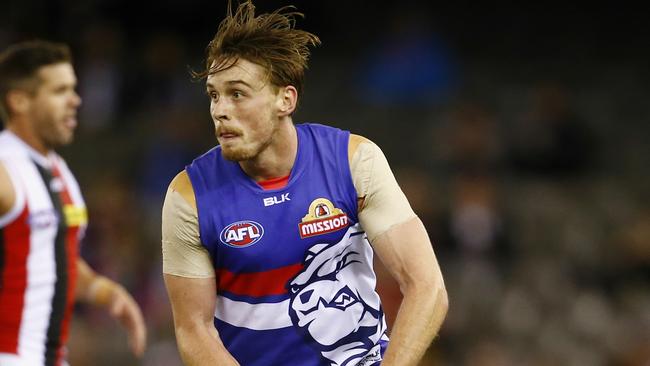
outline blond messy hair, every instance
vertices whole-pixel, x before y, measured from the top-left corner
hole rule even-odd
[[[320,44],[320,40],[316,35],[299,29],[295,29],[296,17],[305,17],[302,13],[296,12],[294,6],[286,6],[269,13],[261,14],[255,17],[255,7],[251,0],[247,0],[239,4],[233,15],[232,4],[229,0],[226,18],[220,23],[217,33],[207,47],[206,70],[193,74],[195,78],[202,79],[231,67],[241,58],[262,66],[267,71],[268,82],[277,87],[291,85],[295,87],[300,95],[303,89],[304,75],[310,54],[310,46],[314,47]]]

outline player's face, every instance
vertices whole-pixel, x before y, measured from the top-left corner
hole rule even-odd
[[[227,159],[235,161],[241,161],[253,159],[266,149],[273,141],[273,137],[279,126],[278,110],[279,106],[279,90],[268,82],[265,71],[261,66],[240,58],[232,67],[209,76],[207,80],[207,92],[210,98],[210,110],[215,126],[217,139],[222,149],[223,156]]]
[[[27,112],[36,136],[45,148],[50,149],[70,143],[73,138],[74,130],[77,125],[77,110],[81,103],[81,99],[75,90],[76,84],[76,78],[72,65],[68,63],[60,63],[41,67],[37,73],[39,85],[30,99],[30,106]]]

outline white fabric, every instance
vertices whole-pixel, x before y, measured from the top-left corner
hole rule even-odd
[[[28,355],[20,356],[10,354],[0,353],[0,366],[42,366],[43,362],[42,358],[36,356],[32,356]],[[61,366],[70,366],[64,359]]]
[[[263,330],[278,329],[293,326],[289,315],[289,299],[276,303],[266,303],[252,304],[244,302],[236,301],[221,296],[217,296],[217,304],[215,314],[216,318],[234,326],[246,328],[254,330]]]
[[[77,182],[63,160],[53,151],[47,158],[31,148],[9,131],[0,132],[0,160],[8,171],[17,198],[16,203],[9,213],[0,218],[0,228],[12,224],[26,208],[29,212],[28,223],[30,227],[30,246],[27,261],[27,280],[18,343],[18,355],[13,356],[4,354],[0,360],[0,365],[42,365],[45,360],[45,343],[51,312],[56,280],[55,247],[54,243],[58,229],[58,216],[51,200],[49,192],[37,168],[36,163],[49,169],[55,161],[63,178],[74,205],[85,209],[85,205]],[[79,228],[80,233],[84,232],[85,225]],[[11,245],[10,241],[4,245]]]

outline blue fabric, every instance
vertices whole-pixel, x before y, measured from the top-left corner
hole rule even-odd
[[[296,124],[298,143],[297,157],[286,187],[266,191],[243,172],[239,164],[223,158],[219,146],[193,161],[186,169],[194,189],[197,206],[201,241],[210,254],[217,274],[217,293],[222,301],[233,301],[235,305],[222,316],[242,321],[253,318],[251,325],[268,324],[266,315],[286,320],[275,329],[264,328],[250,329],[215,318],[215,325],[226,348],[243,365],[331,365],[332,351],[343,358],[342,365],[352,365],[380,344],[382,355],[386,344],[378,339],[385,333],[385,323],[378,296],[374,290],[375,280],[372,268],[372,251],[363,231],[358,228],[357,197],[350,170],[348,154],[349,132],[317,124]],[[240,315],[241,309],[256,309],[273,303],[280,313],[268,314],[265,307],[263,319]],[[328,265],[325,275],[320,268],[316,275],[303,272],[316,261],[310,261],[324,248],[333,248],[318,258]],[[335,324],[320,321],[315,334],[311,323],[298,325],[302,316],[320,316],[321,309]],[[336,331],[336,322],[354,325],[343,332]],[[289,283],[301,275],[301,282],[290,289]],[[318,304],[315,309],[299,308],[312,303]],[[325,337],[317,344],[313,335]],[[347,348],[351,355],[340,356]],[[374,364],[374,358],[370,357],[368,365]],[[348,344],[357,344],[349,351]],[[300,225],[310,224],[308,230]]]

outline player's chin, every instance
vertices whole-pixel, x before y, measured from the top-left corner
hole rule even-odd
[[[251,159],[254,155],[243,149],[232,148],[227,146],[222,146],[222,154],[225,159],[232,161],[242,161]]]
[[[49,136],[51,137],[44,140],[47,146],[52,149],[57,148],[68,145],[68,144],[72,143],[73,139],[73,134],[59,134],[56,136]]]
[[[60,134],[59,139],[58,138],[59,145],[64,146],[69,144],[73,142],[74,138],[74,133],[71,129],[70,131],[66,131],[65,133]]]
[[[239,157],[241,155],[231,149],[227,148],[222,145],[222,151],[221,151],[224,158],[231,161],[238,161],[240,160]]]

